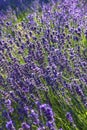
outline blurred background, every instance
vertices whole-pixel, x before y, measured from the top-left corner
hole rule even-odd
[[[25,9],[25,5],[26,7],[30,5],[34,0],[0,0],[0,10],[2,10],[6,11],[7,10],[9,6],[13,9],[17,9],[17,7],[20,11],[21,10]],[[49,2],[49,0],[39,0],[39,3],[42,4],[44,2],[45,3]]]

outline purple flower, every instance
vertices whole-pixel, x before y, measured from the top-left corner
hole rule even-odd
[[[25,122],[22,123],[22,128],[25,130],[30,130],[30,125]]]
[[[40,108],[44,114],[47,119],[47,121],[48,121],[54,122],[54,115],[51,107],[47,104],[42,104],[41,106],[40,104]]]
[[[6,128],[9,130],[16,130],[14,126],[13,125],[12,120],[8,121],[6,124]]]
[[[6,118],[8,120],[10,120],[10,116],[8,112],[5,110],[2,111],[2,116]]]
[[[72,116],[70,112],[68,112],[66,113],[66,117],[72,124],[73,120]]]

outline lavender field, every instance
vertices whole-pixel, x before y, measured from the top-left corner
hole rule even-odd
[[[12,3],[10,7],[11,0],[7,9],[5,9],[6,5],[3,4],[3,0],[2,1],[0,4],[2,4],[4,8],[2,8],[0,12],[0,130],[87,130],[87,4],[86,0],[53,0],[43,1],[35,0],[28,6],[29,3],[24,4],[23,0],[19,0],[20,4],[17,5],[20,6],[20,11],[16,4],[15,9]]]

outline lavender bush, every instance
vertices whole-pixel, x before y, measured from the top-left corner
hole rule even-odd
[[[10,7],[6,13],[7,14],[0,13],[0,130],[87,130],[87,13],[86,2],[84,5],[84,1],[78,0],[65,0],[59,1],[55,0],[51,0],[48,4],[39,4],[39,1],[34,1],[32,5],[31,10],[28,9],[25,14],[21,13],[19,17],[17,17],[15,12]]]

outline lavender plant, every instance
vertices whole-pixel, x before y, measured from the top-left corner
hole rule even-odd
[[[32,5],[32,12],[28,10],[24,16],[22,13],[18,19],[14,11],[10,10],[9,9],[6,15],[2,13],[0,19],[0,129],[3,130],[87,130],[87,15],[85,6],[83,1],[77,0],[71,0],[55,1],[53,0],[46,4],[45,3],[41,6],[36,0]]]

